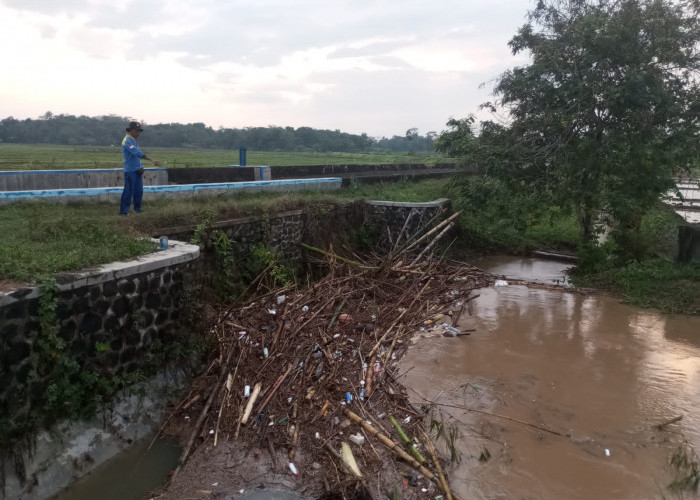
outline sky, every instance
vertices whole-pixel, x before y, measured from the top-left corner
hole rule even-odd
[[[380,137],[404,135],[409,128],[417,128],[420,135],[445,130],[447,120],[472,115],[485,118],[478,106],[492,98],[493,79],[509,68],[527,63],[527,55],[513,55],[507,45],[533,6],[533,0],[201,0],[0,0],[0,51],[3,69],[0,78],[0,118],[38,118],[46,113],[95,116],[112,115],[128,117],[148,124],[201,122],[216,129],[267,126],[312,127]]]

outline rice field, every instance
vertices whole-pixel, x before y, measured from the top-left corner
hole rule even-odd
[[[49,170],[121,168],[123,163],[120,145],[95,147],[51,145],[35,145],[0,143],[0,170]],[[369,164],[425,164],[430,165],[452,161],[440,155],[377,153],[325,153],[303,152],[263,152],[247,150],[247,165],[283,166]],[[142,149],[151,157],[160,161],[162,167],[168,168],[189,167],[220,167],[239,163],[239,150],[168,148],[152,148],[142,145]]]

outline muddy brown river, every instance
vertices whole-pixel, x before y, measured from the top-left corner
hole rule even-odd
[[[404,380],[416,403],[426,398],[439,404],[444,422],[454,421],[461,435],[456,444],[462,459],[450,469],[452,487],[464,499],[604,500],[698,498],[698,492],[677,494],[666,489],[677,473],[668,460],[683,441],[700,451],[700,317],[671,316],[626,305],[614,297],[510,284],[479,290],[480,297],[471,302],[471,314],[463,313],[459,327],[477,329],[468,337],[447,338],[427,329],[410,349],[401,364]],[[565,282],[563,262],[508,258],[492,258],[476,264],[507,279],[528,279],[550,284]],[[654,426],[679,416],[683,419],[660,430]]]

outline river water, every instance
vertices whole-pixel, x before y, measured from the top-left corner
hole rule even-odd
[[[480,296],[471,302],[470,314],[464,313],[458,326],[477,330],[469,336],[454,338],[423,332],[401,363],[404,381],[417,404],[424,398],[438,403],[444,422],[454,422],[461,435],[456,444],[463,460],[450,468],[451,485],[462,498],[477,499],[606,500],[679,498],[665,488],[675,476],[668,459],[683,441],[700,451],[700,317],[666,315],[622,304],[617,298],[553,288],[546,284],[565,283],[566,263],[508,257],[487,259],[476,264],[507,279],[537,280],[541,285],[529,286],[511,284],[479,290]],[[654,426],[679,416],[683,419],[660,430]],[[685,493],[684,498],[697,498],[697,493]]]

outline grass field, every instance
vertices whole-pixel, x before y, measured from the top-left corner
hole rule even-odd
[[[63,146],[57,145],[32,145],[0,143],[0,170],[48,170],[110,168],[122,168],[123,159],[119,145],[108,147]],[[247,164],[273,166],[352,164],[433,164],[453,161],[440,155],[376,153],[324,153],[302,152],[261,152],[248,150],[247,155]],[[206,167],[225,166],[239,163],[239,150],[216,150],[212,149],[200,150],[177,148],[150,148],[142,146],[150,157],[160,160],[162,167],[172,168],[183,167]]]

